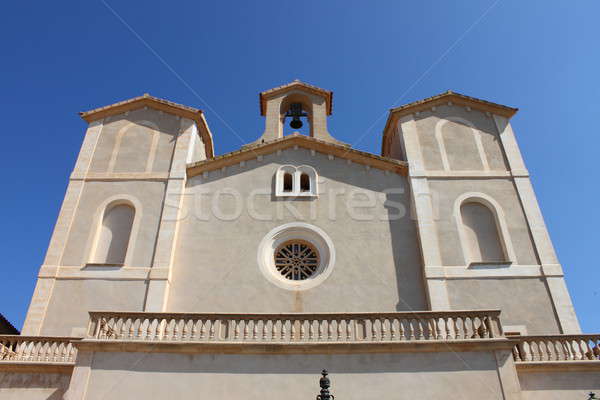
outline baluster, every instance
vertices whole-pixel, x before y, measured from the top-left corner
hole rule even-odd
[[[416,339],[414,326],[413,322],[414,320],[415,319],[411,318],[408,320],[409,332],[409,340],[414,340]]]
[[[484,338],[490,338],[492,337],[491,330],[491,325],[490,320],[486,315],[481,321],[481,337]]]
[[[481,320],[478,318],[480,317],[474,317],[473,319],[472,317],[474,338],[480,338],[480,329]]]
[[[31,359],[35,361],[41,361],[40,356],[42,344],[41,342],[32,342],[33,344],[33,349]]]
[[[48,362],[51,355],[52,349],[52,345],[54,344],[47,342],[41,342],[39,349],[40,347],[39,359],[43,361]]]
[[[120,324],[118,338],[121,338],[126,337],[127,330],[127,324],[128,318],[119,318]]]
[[[401,341],[406,339],[405,334],[405,324],[406,320],[402,319],[399,319],[398,321],[399,335],[399,340]]]
[[[315,338],[315,321],[314,319],[310,319],[309,321],[308,319],[308,340],[314,340]]]
[[[300,326],[300,340],[303,341],[305,340],[305,326],[306,320],[301,320],[303,319],[299,320]]]
[[[197,340],[198,329],[197,328],[198,323],[202,323],[200,319],[192,319],[192,323],[190,335],[190,341],[194,341]]]
[[[258,338],[258,320],[254,319],[253,321],[252,319],[253,329],[253,334],[252,339],[256,341]]]
[[[277,328],[276,330],[277,325],[277,321],[278,320],[274,319],[272,321],[271,337],[271,341],[276,341],[277,333]]]
[[[243,320],[244,327],[243,334],[243,338],[244,340],[248,339],[249,331],[249,321],[247,320]]]
[[[547,359],[549,361],[554,361],[558,359],[554,357],[556,352],[554,348],[554,344],[552,340],[546,340],[545,343],[546,347]]]
[[[449,318],[444,318],[444,322],[446,329],[446,339],[449,340],[453,339],[454,338],[452,332],[453,326],[452,321],[453,323],[452,317],[447,317]]]
[[[418,325],[418,331],[419,337],[418,335],[418,340],[425,340],[425,336],[424,332],[425,330],[423,326],[424,324],[423,320],[420,317],[417,321]]]
[[[568,357],[567,355],[567,360],[575,360],[576,358],[575,350],[573,346],[571,341],[565,338],[564,343],[566,350]]]
[[[351,340],[352,336],[352,326],[351,321],[352,320],[348,319],[346,321],[346,338],[349,342]]]
[[[380,340],[382,341],[386,340],[387,336],[386,324],[387,320],[386,318],[381,318],[380,321],[380,325],[381,335]]]
[[[318,338],[320,340],[322,340],[323,336],[322,322],[324,322],[320,320],[317,320]]]
[[[455,320],[455,339],[464,339],[466,338],[464,324],[464,319],[460,316],[458,316]]]
[[[290,322],[290,341],[294,341],[297,339],[297,335],[296,322],[294,319],[291,319]]]
[[[343,341],[343,336],[342,321],[341,319],[337,319],[336,321],[337,337],[337,341]]]
[[[64,355],[63,360],[66,362],[72,362],[71,351],[71,344],[69,343],[64,343]]]
[[[389,320],[390,322],[390,340],[394,341],[397,337],[396,322],[399,321],[395,318],[393,318]]]
[[[185,319],[185,316],[182,321],[183,321],[183,323],[180,340],[183,341],[185,341],[187,337],[188,332],[188,328],[190,321]],[[193,325],[193,321],[192,319],[192,323]]]
[[[233,319],[234,327],[234,338],[235,340],[239,339],[240,333],[240,329],[239,325],[241,322],[242,321],[234,320]]]
[[[581,345],[581,341],[577,339],[574,339],[573,341],[577,350],[577,360],[584,360],[584,351]]]
[[[209,335],[209,339],[211,340],[215,339],[216,328],[215,326],[218,320],[216,319],[211,319],[206,322],[210,323]]]
[[[147,319],[148,323],[146,329],[146,337],[144,337],[148,340],[152,340],[155,339],[155,335],[153,335],[152,327],[153,321],[153,319]]]
[[[199,329],[200,327],[199,334],[199,339],[203,340],[205,338],[206,332],[206,325],[208,324],[208,320],[204,319],[199,319]]]
[[[172,336],[172,340],[175,341],[179,338],[178,333],[179,335],[179,322],[181,322],[177,319],[173,319],[173,327]]]
[[[328,319],[326,320],[327,330],[327,339],[330,340],[332,339],[333,333],[333,327],[332,320]]]
[[[377,337],[376,324],[377,319],[369,319],[370,323],[371,331],[371,341],[376,341]]]
[[[267,339],[267,332],[268,332],[267,328],[267,324],[268,320],[264,319],[266,320],[262,320],[262,337],[263,341],[266,341]]]
[[[133,339],[134,331],[134,327],[136,319],[130,318],[128,318],[127,329],[126,333],[129,340]]]
[[[143,339],[143,334],[144,336],[145,331],[143,328],[143,324],[145,323],[146,319],[140,319],[142,318],[138,319],[139,323],[135,325],[134,330],[134,339],[140,340]]]
[[[287,332],[286,327],[287,324],[287,320],[286,319],[282,319],[281,322],[280,339],[281,341],[285,341]]]

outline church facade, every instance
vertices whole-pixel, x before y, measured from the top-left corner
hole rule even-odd
[[[298,81],[260,93],[260,112],[266,121],[263,135],[231,154],[214,155],[212,135],[202,111],[146,95],[80,114],[89,124],[34,291],[21,335],[0,335],[0,399],[191,399],[207,397],[217,399],[314,398],[321,369],[329,370],[334,395],[341,399],[387,397],[395,398],[532,399],[587,399],[589,391],[600,391],[600,335],[582,334],[563,276],[509,120],[518,110],[450,91],[391,110],[383,133],[381,156],[359,151],[333,137],[326,124],[333,111],[333,92]],[[287,133],[287,122],[299,130],[305,122],[305,133]]]

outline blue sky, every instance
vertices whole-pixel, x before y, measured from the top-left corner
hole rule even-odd
[[[388,108],[450,90],[520,108],[512,122],[565,274],[584,332],[600,332],[598,265],[597,261],[599,214],[597,202],[599,169],[596,163],[600,141],[595,119],[600,113],[600,72],[599,25],[600,3],[593,1],[519,1],[515,0],[447,1],[259,1],[178,2],[101,0],[80,2],[4,2],[0,26],[0,92],[2,128],[0,166],[5,173],[4,194],[0,199],[0,246],[3,276],[0,311],[17,325],[21,326],[86,126],[76,113],[146,93],[203,109],[214,136],[217,155],[233,150],[261,135],[264,121],[259,114],[257,93],[297,78],[334,91],[334,113],[329,122],[330,130],[338,139],[375,154],[380,152],[381,134]]]

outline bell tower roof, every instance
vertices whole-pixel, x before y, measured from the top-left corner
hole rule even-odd
[[[324,98],[326,103],[326,109],[327,115],[332,115],[332,104],[333,92],[301,81],[297,79],[289,83],[264,91],[259,94],[260,106],[260,112],[264,117],[266,114],[266,103],[269,98],[290,91],[298,89],[303,89]]]

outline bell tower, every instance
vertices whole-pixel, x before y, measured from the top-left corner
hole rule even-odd
[[[289,121],[291,129],[300,129],[304,124],[303,120],[309,124],[309,135],[314,138],[335,143],[344,144],[331,136],[327,128],[327,118],[332,112],[332,92],[300,81],[296,80],[291,83],[262,92],[259,94],[261,115],[266,116],[264,133],[254,144],[259,144],[282,138],[286,121]]]

